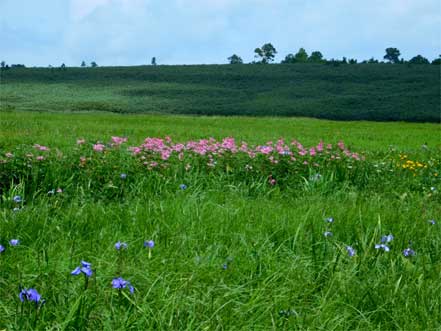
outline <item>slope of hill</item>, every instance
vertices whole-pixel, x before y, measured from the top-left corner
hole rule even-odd
[[[109,67],[87,68],[15,68],[1,72],[0,110],[5,111],[9,109],[52,111],[106,111],[122,113],[160,113],[183,114],[275,116],[301,116],[341,120],[357,120],[435,122],[440,122],[440,67],[435,65],[412,65],[368,64],[346,65],[301,64],[287,65],[225,65],[169,66]]]

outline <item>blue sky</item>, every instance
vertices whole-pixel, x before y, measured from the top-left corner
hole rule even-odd
[[[23,63],[29,66],[59,65],[64,62],[69,66],[79,65],[83,59],[89,63],[94,60],[100,65],[127,65],[148,64],[155,55],[159,64],[225,63],[227,57],[234,53],[238,54],[247,62],[252,62],[255,48],[270,41],[278,51],[276,62],[282,60],[287,53],[294,53],[302,46],[309,52],[319,49],[326,58],[340,58],[344,56],[361,60],[372,57],[382,59],[386,47],[398,47],[406,60],[419,53],[433,60],[441,53],[441,1],[436,0],[257,0],[28,0],[0,0],[0,58],[8,63]]]

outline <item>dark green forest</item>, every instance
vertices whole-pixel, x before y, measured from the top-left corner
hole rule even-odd
[[[296,63],[263,65],[254,64],[171,66],[96,67],[92,68],[13,68],[1,71],[0,110],[66,111],[70,112],[87,111],[104,111],[122,113],[161,113],[178,114],[264,116],[296,116],[343,120],[440,122],[440,65],[379,63],[351,64]]]

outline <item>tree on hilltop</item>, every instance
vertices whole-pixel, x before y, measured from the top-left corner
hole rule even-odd
[[[86,67],[86,63],[87,62],[83,61],[82,60],[81,67]]]
[[[241,57],[235,54],[234,54],[228,58],[229,64],[243,64],[243,61]]]
[[[385,51],[386,53],[383,58],[387,60],[391,63],[399,63],[399,56],[401,55],[400,51],[396,48],[394,48],[390,47],[392,48],[387,48]]]
[[[318,62],[323,62],[323,56],[321,52],[319,51],[316,51],[312,52],[308,59],[309,62],[320,63]]]
[[[418,55],[409,60],[410,65],[411,64],[430,64],[429,60],[426,58],[420,55]]]
[[[156,57],[152,57],[151,61],[151,65],[154,66],[158,65],[157,64],[156,61]]]
[[[294,55],[296,62],[306,62],[308,59],[308,55],[305,49],[304,48],[300,48],[298,52]]]
[[[98,67],[97,63],[94,61],[91,62],[91,67],[94,68]]]
[[[253,51],[256,53],[255,57],[261,59],[259,63],[265,64],[269,63],[273,61],[274,61],[275,54],[277,54],[277,52],[273,45],[270,43],[266,43],[268,44],[264,44],[261,48],[257,48]]]

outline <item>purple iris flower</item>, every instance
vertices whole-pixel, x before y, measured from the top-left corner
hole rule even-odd
[[[5,247],[4,246],[0,244],[0,253],[4,252],[5,251]]]
[[[437,222],[433,219],[429,220],[428,219],[428,223],[432,225],[435,225],[436,223]]]
[[[128,245],[127,243],[118,241],[115,245],[115,248],[116,250],[127,249]]]
[[[71,273],[71,275],[77,276],[78,275],[81,273],[82,273],[87,277],[91,277],[93,273],[93,272],[91,268],[91,264],[85,261],[81,261],[81,266],[76,267]]]
[[[23,201],[21,196],[17,195],[13,197],[13,201],[16,203],[21,203]]]
[[[154,248],[155,244],[153,240],[149,240],[144,242],[144,247],[148,247],[150,249]]]
[[[183,184],[182,184],[178,187],[182,190],[183,190],[187,189],[187,185]]]
[[[329,231],[325,231],[324,234],[325,237],[332,237],[333,235],[333,233]]]
[[[229,264],[226,263],[222,264],[222,268],[223,270],[227,270],[228,269],[228,265]]]
[[[123,173],[121,173],[120,176],[121,179],[124,180],[127,178],[127,174]]]
[[[18,246],[20,243],[21,242],[17,239],[11,239],[9,242],[11,246]]]
[[[333,217],[327,217],[329,218],[325,218],[325,222],[329,223],[333,223],[334,221]]]
[[[112,281],[112,287],[116,289],[123,289],[127,287],[129,288],[130,293],[134,294],[134,288],[129,281],[125,280],[121,277],[117,277],[119,278],[114,278]]]
[[[383,244],[376,244],[375,247],[375,249],[382,249],[386,252],[389,252],[390,250],[390,249],[387,245]]]
[[[415,251],[410,248],[407,248],[403,250],[403,255],[406,257],[414,256],[416,255]]]
[[[355,249],[350,246],[346,246],[346,250],[347,250],[349,256],[351,257],[355,256],[356,252]]]
[[[38,292],[38,291],[32,288],[28,289],[22,289],[19,294],[19,297],[22,302],[27,301],[31,301],[37,303],[39,303],[41,299],[41,295]]]
[[[381,242],[382,243],[387,243],[391,242],[394,238],[395,237],[391,234],[383,236],[382,235]]]

